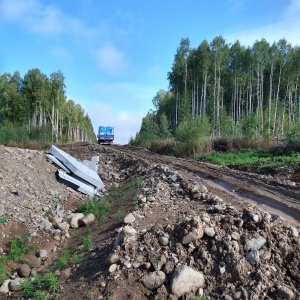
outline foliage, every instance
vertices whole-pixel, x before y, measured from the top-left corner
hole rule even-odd
[[[67,266],[68,266],[70,259],[70,251],[66,249],[64,249],[58,259],[57,259],[55,263],[55,267],[58,269],[62,269],[66,267]]]
[[[198,295],[194,298],[192,299],[194,300],[207,300],[207,298],[203,295]]]
[[[56,292],[58,290],[59,286],[59,280],[58,276],[51,272],[47,272],[44,276],[44,284],[45,288],[51,292]]]
[[[221,165],[225,165],[231,168],[235,168],[242,169],[248,171],[254,171],[260,173],[275,173],[278,168],[282,167],[286,167],[295,168],[300,162],[300,153],[294,152],[289,153],[285,153],[283,149],[279,148],[275,148],[270,150],[266,149],[245,149],[236,153],[232,152],[222,153],[215,151],[205,157],[206,160],[213,163]]]
[[[197,48],[191,48],[189,38],[182,38],[176,51],[171,71],[168,73],[169,91],[159,90],[153,99],[154,111],[150,111],[143,120],[140,131],[130,141],[130,145],[147,147],[149,149],[172,155],[193,155],[201,149],[200,144],[210,139],[221,138],[232,140],[231,146],[236,140],[258,140],[262,138],[286,137],[291,146],[298,151],[300,147],[299,137],[300,131],[300,110],[299,101],[300,87],[298,83],[298,75],[300,71],[300,50],[298,46],[292,47],[284,38],[270,45],[265,39],[255,41],[253,45],[248,47],[241,45],[239,40],[229,45],[222,36],[217,36],[210,43],[206,40],[202,41]],[[173,140],[174,150],[169,149]],[[163,139],[168,139],[167,143],[162,143]],[[209,149],[208,143],[205,148]]]
[[[61,141],[96,141],[96,139],[89,116],[85,113],[81,106],[77,104],[72,100],[66,98],[65,91],[65,78],[61,71],[53,72],[49,78],[38,69],[36,68],[28,71],[22,79],[18,71],[13,74],[7,73],[0,75],[0,143],[7,145],[10,143],[28,143],[33,140],[47,143]]]
[[[7,255],[10,260],[16,261],[21,258],[22,254],[26,254],[33,248],[28,245],[29,240],[28,237],[24,237],[22,238],[18,236],[15,236],[9,243],[9,248],[8,255]]]
[[[90,213],[93,213],[95,216],[96,217],[100,216],[105,217],[108,211],[109,212],[111,208],[111,206],[109,202],[110,198],[106,196],[103,196],[100,200],[94,199],[89,200],[88,202],[77,206],[77,211],[86,215]]]
[[[2,217],[0,217],[0,224],[6,223],[7,221],[7,219]]]
[[[6,274],[6,270],[2,264],[0,264],[0,285],[2,284],[7,277]]]
[[[23,294],[26,298],[30,298],[34,296],[34,286],[32,281],[28,278],[27,278],[22,282],[21,289]]]
[[[209,122],[207,118],[194,118],[180,123],[176,130],[176,137],[179,142],[196,146],[201,145],[202,142],[203,144],[204,138],[208,136],[210,132],[210,127]]]
[[[33,298],[39,300],[45,300],[54,298],[55,294],[58,290],[59,286],[59,278],[55,274],[51,272],[48,272],[42,275],[40,274],[39,273],[35,275],[33,281],[29,279],[25,279],[22,284],[21,289],[22,292],[25,298]]]
[[[129,190],[133,189],[137,187],[140,187],[143,183],[142,179],[139,177],[136,178],[132,181],[124,184],[123,189],[125,190]]]
[[[91,230],[89,227],[87,235],[82,237],[81,236],[81,240],[83,244],[82,250],[85,251],[91,251],[89,250],[93,249],[93,245],[92,238]]]

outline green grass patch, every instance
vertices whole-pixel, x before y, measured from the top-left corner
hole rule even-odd
[[[88,202],[78,206],[77,209],[77,211],[86,215],[90,213],[92,213],[96,216],[94,217],[102,216],[100,217],[105,217],[106,215],[110,210],[111,209],[110,200],[108,196],[105,196],[100,199],[101,200],[95,199],[89,200]]]
[[[0,220],[0,224],[6,223],[7,221],[7,219],[6,218],[2,218],[1,216]]]
[[[205,156],[205,161],[220,165],[227,166],[231,168],[254,172],[259,173],[276,173],[276,170],[283,167],[287,167],[293,170],[300,162],[300,152],[292,152],[288,153],[285,149],[279,148],[269,149],[244,149],[238,152],[234,153],[231,152],[227,153],[213,152],[209,155]]]
[[[71,253],[70,250],[69,250],[66,249],[62,251],[61,254],[58,259],[57,259],[55,263],[55,267],[60,270],[61,269],[62,269],[68,266],[70,262]]]
[[[139,188],[143,183],[142,179],[138,177],[137,178],[130,182],[124,184],[124,187],[123,185],[122,189],[127,190],[131,190],[135,188]]]
[[[0,264],[0,287],[1,285],[7,277],[7,272],[3,265]]]
[[[46,273],[42,275],[38,273],[34,276],[33,280],[29,279],[30,278],[25,279],[23,283],[22,282],[21,290],[25,298],[31,298],[39,300],[52,299],[54,298],[57,291],[58,291],[59,285],[60,284],[58,276],[51,272]]]
[[[29,239],[30,238],[26,237],[15,236],[9,243],[9,249],[7,257],[11,260],[16,262],[21,260],[23,255],[26,254],[28,254],[33,248],[33,246],[29,245]]]
[[[93,249],[92,235],[91,228],[88,228],[88,234],[85,236],[81,237],[81,240],[83,244],[82,250],[85,251],[91,251],[89,250]]]

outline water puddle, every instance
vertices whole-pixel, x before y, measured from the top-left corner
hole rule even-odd
[[[274,199],[272,196],[257,195],[240,189],[237,189],[237,187],[225,181],[218,179],[208,177],[202,174],[196,174],[202,179],[210,181],[226,190],[227,191],[239,197],[244,197],[242,198],[248,199],[275,209],[279,210],[292,217],[299,222],[300,222],[300,210],[298,209],[281,202],[279,197],[277,197],[279,200]]]

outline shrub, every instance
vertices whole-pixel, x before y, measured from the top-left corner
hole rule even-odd
[[[14,261],[16,261],[24,254],[26,254],[31,250],[29,246],[28,245],[28,241],[29,241],[28,237],[24,237],[22,238],[18,236],[15,236],[9,243],[9,247],[8,258]]]
[[[2,283],[3,283],[7,276],[6,275],[6,271],[3,265],[0,264],[0,287]]]
[[[56,268],[58,269],[62,269],[68,265],[70,258],[70,251],[68,250],[63,250],[60,257],[58,259],[55,264]]]
[[[84,204],[80,205],[77,207],[77,211],[82,213],[85,215],[90,214],[88,213],[93,213],[96,217],[100,215],[103,216],[105,216],[110,209],[109,201],[104,196],[100,201],[93,199]]]
[[[81,241],[83,242],[83,246],[82,250],[84,251],[88,251],[92,249],[93,249],[93,245],[92,238],[91,230],[89,227],[87,236],[81,237]]]

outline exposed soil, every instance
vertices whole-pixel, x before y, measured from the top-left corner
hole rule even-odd
[[[61,283],[60,290],[55,299],[192,299],[198,294],[203,294],[209,299],[300,299],[300,243],[298,235],[300,228],[300,169],[292,176],[288,178],[284,175],[257,175],[188,159],[180,159],[159,155],[140,148],[116,145],[106,146],[82,143],[56,145],[79,160],[89,159],[96,154],[100,156],[99,175],[107,187],[121,185],[138,177],[143,180],[143,185],[137,189],[130,190],[123,197],[124,201],[112,203],[112,209],[107,220],[98,220],[91,226],[92,230],[94,248],[86,254],[82,262],[70,267],[71,275],[67,281]],[[50,233],[39,234],[31,238],[37,249],[48,249],[48,256],[38,272],[51,268],[63,249],[78,247],[82,244],[81,237],[86,235],[88,228],[80,228],[75,232],[71,232],[71,236],[62,243],[53,239]],[[24,211],[20,210],[12,214],[7,210],[8,222],[0,225],[1,233],[0,247],[7,251],[8,242],[14,235],[22,235],[33,230],[29,216],[21,216]],[[174,286],[174,278],[177,268],[185,265],[204,275],[205,282],[203,286],[194,286],[182,294]],[[86,197],[69,189],[57,182],[52,185],[60,196],[65,210],[74,210],[78,204],[86,201]],[[44,184],[38,184],[39,176],[35,167],[26,169],[26,177],[35,180],[35,191],[41,202],[41,206],[51,205],[51,200],[58,197],[52,194],[49,200],[45,195]],[[55,177],[55,167],[46,159],[39,158],[39,167],[50,171],[39,175],[40,179],[47,180],[51,183]],[[26,162],[14,159],[13,151],[20,152],[18,148],[10,148],[10,155],[0,157],[0,163],[9,164],[11,169],[19,168]],[[161,271],[166,278],[155,286],[145,282],[145,276],[153,273],[155,277]],[[252,249],[248,244],[251,239],[259,239],[261,236],[266,242],[258,249]],[[124,225],[122,211],[125,215],[132,212],[135,220]],[[260,257],[249,263],[247,255],[253,251]],[[21,293],[11,293],[2,299],[17,299]],[[157,241],[163,237],[169,241],[166,245]],[[10,193],[25,189],[25,183]],[[209,235],[206,228],[213,228],[214,234]],[[117,257],[116,263],[111,261],[112,253]],[[159,261],[159,267],[155,264],[154,259]],[[114,263],[116,270],[109,269]],[[44,215],[45,211],[41,210],[39,214]],[[4,198],[0,204],[4,205]]]

